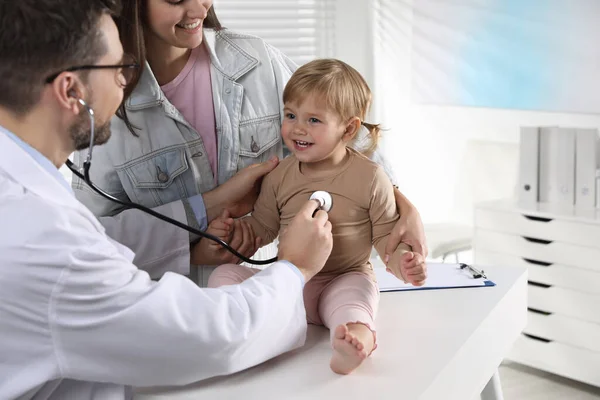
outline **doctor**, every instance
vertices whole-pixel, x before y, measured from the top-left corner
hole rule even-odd
[[[117,0],[1,0],[0,5],[0,399],[125,399],[132,393],[128,386],[179,385],[242,370],[304,344],[306,320],[302,296],[303,284],[321,269],[332,248],[331,227],[323,210],[311,217],[318,203],[308,202],[282,237],[279,250],[280,261],[244,284],[219,290],[198,288],[190,279],[169,272],[157,283],[131,263],[133,252],[108,238],[93,214],[78,202],[58,169],[74,150],[87,148],[92,134],[87,106],[95,111],[95,144],[103,143],[110,137],[109,121],[122,99],[128,68],[123,66],[125,58],[111,14],[118,13]]]

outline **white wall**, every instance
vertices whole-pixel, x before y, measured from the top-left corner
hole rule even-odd
[[[479,139],[517,143],[519,139],[519,126],[556,125],[600,128],[600,116],[540,113],[505,110],[475,109],[410,105],[397,110],[398,116],[385,118],[386,125],[392,128],[384,147],[398,174],[402,191],[416,204],[426,222],[435,222],[455,219],[458,215],[455,209],[461,192],[465,188],[457,187],[458,175],[466,144],[468,139]],[[506,192],[508,198],[513,192]]]
[[[389,129],[383,143],[385,152],[397,172],[401,189],[417,206],[426,222],[435,222],[455,219],[458,215],[454,200],[464,188],[456,187],[463,152],[468,139],[479,139],[515,143],[519,141],[519,126],[555,125],[600,128],[600,115],[566,114],[510,110],[468,108],[414,104],[410,98],[411,66],[411,0],[405,0],[398,9],[400,16],[389,17],[384,24],[395,24],[393,32],[372,38],[369,29],[371,25],[365,16],[373,17],[376,0],[343,0],[344,7],[338,6],[336,40],[337,52],[336,56],[352,64],[365,75],[375,93],[374,118]]]
[[[350,64],[365,77],[370,86],[373,86],[374,68],[372,53],[372,21],[373,11],[372,0],[335,0],[336,18],[334,25],[335,29],[334,40],[334,54],[331,56],[340,59]]]

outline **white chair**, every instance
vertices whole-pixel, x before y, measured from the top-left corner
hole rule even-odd
[[[458,253],[470,250],[472,246],[474,215],[474,204],[478,202],[513,197],[516,192],[518,174],[519,152],[519,147],[517,143],[508,143],[478,140],[469,140],[462,155],[459,168],[457,181],[455,186],[452,217],[442,223],[424,224],[429,252],[429,258],[445,260],[447,256],[454,254],[458,263]]]

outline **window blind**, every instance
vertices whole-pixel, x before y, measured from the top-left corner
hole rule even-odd
[[[298,64],[303,64],[315,58],[332,56],[334,43],[335,0],[215,0],[214,5],[216,14],[224,27],[242,33],[256,35],[280,50]]]

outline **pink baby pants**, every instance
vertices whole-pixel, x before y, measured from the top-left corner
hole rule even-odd
[[[330,329],[332,340],[335,328],[340,324],[359,323],[366,325],[375,334],[375,326],[374,321],[377,311],[379,300],[379,291],[377,285],[370,276],[362,272],[348,272],[338,276],[324,275],[317,275],[307,282],[304,288],[304,301],[308,324],[323,325]],[[212,273],[208,281],[208,288],[214,288],[227,285],[238,284],[258,273],[260,270],[232,264],[227,264],[219,267]]]

